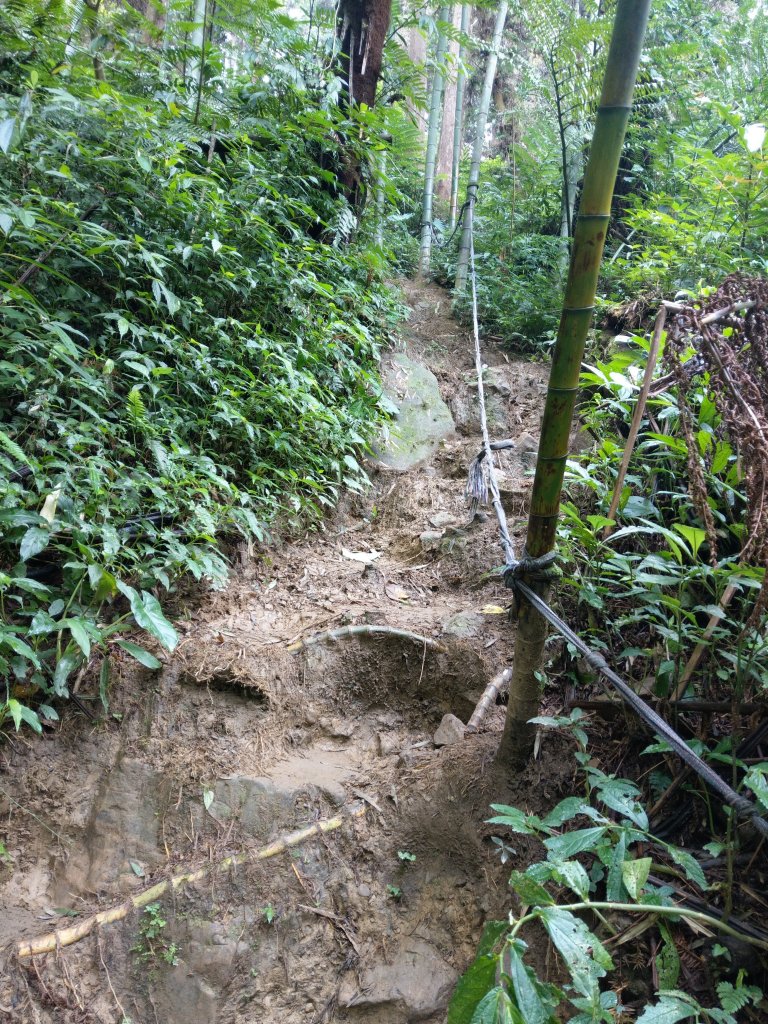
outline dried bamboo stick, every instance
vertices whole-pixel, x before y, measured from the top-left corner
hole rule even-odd
[[[390,636],[410,640],[431,649],[442,652],[444,648],[434,640],[411,632],[393,627],[382,625],[361,624],[346,626],[316,634],[289,645],[286,649],[291,652],[295,652],[305,647],[313,645],[326,640],[338,640],[345,637],[358,635],[373,636]]]
[[[508,685],[512,676],[512,668],[508,667],[503,670],[492,679],[486,687],[469,720],[466,727],[466,733],[476,731],[490,708],[495,702],[497,696],[501,689]]]
[[[616,481],[608,515],[608,519],[615,519],[622,491],[623,485],[642,420],[651,386],[666,318],[666,308],[662,304],[657,315],[648,354],[643,382],[634,411],[631,426],[625,445],[622,460]],[[608,525],[604,530],[602,539],[606,540],[613,531],[614,526]]]
[[[718,624],[724,616],[726,610],[737,590],[736,586],[728,584],[719,603],[719,608],[723,611],[722,615],[712,614],[705,629],[701,640],[697,645],[685,666],[679,683],[672,696],[672,700],[676,701],[681,699],[693,674],[709,647],[708,641]]]
[[[17,944],[16,952],[19,957],[27,957],[56,951],[61,947],[71,945],[86,937],[97,927],[124,919],[136,909],[146,906],[170,890],[175,891],[187,884],[199,881],[212,874],[220,874],[235,866],[254,860],[269,859],[303,843],[313,837],[338,829],[349,819],[362,816],[367,810],[365,803],[351,805],[336,817],[318,821],[304,829],[283,835],[273,842],[255,851],[248,850],[189,872],[167,878],[116,906],[89,916],[75,924]]]

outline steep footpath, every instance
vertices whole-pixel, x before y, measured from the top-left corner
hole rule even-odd
[[[485,919],[506,913],[506,876],[485,821],[490,801],[515,799],[533,809],[548,805],[567,786],[569,769],[557,755],[557,739],[547,740],[542,757],[512,784],[492,767],[504,709],[493,709],[480,732],[438,747],[434,733],[447,713],[466,722],[487,681],[510,661],[513,629],[500,610],[508,596],[489,572],[501,562],[494,518],[469,524],[463,492],[468,465],[480,445],[471,337],[451,318],[447,295],[435,286],[403,283],[411,315],[383,366],[387,389],[401,413],[369,463],[373,486],[364,495],[348,495],[321,530],[253,552],[243,551],[226,591],[180,601],[180,648],[158,674],[118,664],[109,713],[95,723],[70,712],[59,730],[39,740],[16,737],[1,751],[0,798],[7,854],[0,866],[0,945],[65,926],[185,869],[248,850],[362,800],[367,813],[272,860],[250,863],[181,888],[154,911],[135,911],[56,955],[9,963],[0,991],[0,1019],[142,1024],[344,1022],[383,1024],[443,1020],[452,985],[472,956]],[[501,455],[502,489],[514,532],[525,513],[545,388],[543,366],[512,360],[488,342],[484,354],[492,435],[517,439],[516,449]],[[98,708],[96,681],[81,696]],[[526,839],[516,845],[520,864],[528,862]]]

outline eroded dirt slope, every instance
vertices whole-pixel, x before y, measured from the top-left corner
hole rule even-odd
[[[472,341],[450,316],[448,296],[437,287],[404,283],[411,314],[384,366],[390,390],[404,414],[369,465],[373,486],[366,494],[348,496],[320,531],[241,556],[228,589],[181,609],[180,646],[159,674],[117,664],[110,713],[90,719],[71,710],[56,733],[13,738],[0,752],[0,807],[8,855],[0,867],[0,946],[67,925],[185,869],[250,849],[362,801],[367,813],[287,854],[209,877],[161,900],[157,936],[146,936],[152,915],[137,911],[57,954],[16,962],[10,945],[0,996],[0,1017],[9,1021],[284,1024],[331,1021],[388,1024],[443,1020],[453,984],[471,959],[485,919],[505,914],[507,868],[501,867],[485,821],[491,801],[518,801],[534,810],[550,805],[567,784],[556,738],[547,739],[541,759],[518,780],[501,779],[492,766],[504,709],[492,711],[481,731],[448,746],[435,746],[434,732],[447,712],[466,722],[487,681],[510,661],[513,631],[506,616],[488,613],[487,606],[507,604],[507,593],[487,572],[502,561],[493,518],[467,526],[464,478],[479,445]],[[525,512],[544,393],[544,368],[485,347],[491,433],[519,441],[500,461],[513,531]],[[95,681],[80,692],[88,707],[99,708]],[[517,843],[521,864],[537,853]],[[409,631],[411,638],[382,632],[381,626]],[[325,630],[333,636],[307,644]]]

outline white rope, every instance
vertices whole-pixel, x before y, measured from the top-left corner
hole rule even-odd
[[[469,200],[467,214],[469,221],[470,270],[472,302],[473,328],[475,351],[475,361],[478,385],[478,397],[480,420],[485,456],[482,467],[488,475],[488,486],[499,525],[499,530],[506,563],[509,567],[517,563],[513,543],[510,537],[505,513],[502,505],[493,462],[491,443],[488,430],[483,379],[483,369],[480,345],[476,281],[473,225],[474,197]]]

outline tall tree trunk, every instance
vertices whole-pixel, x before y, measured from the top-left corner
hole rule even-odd
[[[455,131],[456,99],[458,84],[458,76],[452,74],[445,83],[443,103],[443,113],[437,155],[435,178],[435,195],[448,204],[450,197],[453,144]],[[451,65],[455,67],[460,47],[458,40],[450,39],[447,46],[447,52],[451,59]],[[459,29],[464,6],[454,8],[452,22],[455,29]]]
[[[531,504],[525,554],[535,560],[553,551],[568,444],[586,338],[592,317],[599,269],[610,215],[611,203],[650,6],[650,0],[618,0],[609,54],[573,242],[563,310],[553,356]],[[544,620],[527,602],[521,601],[512,681],[504,733],[497,758],[506,765],[515,766],[527,761],[533,748],[534,730],[528,721],[537,714],[539,702],[538,674],[547,630]],[[548,586],[531,575],[525,582],[545,597]]]
[[[375,190],[376,208],[376,219],[375,240],[377,245],[381,248],[384,243],[385,213],[386,204],[385,189],[385,184],[387,164],[387,154],[386,150],[382,150],[378,156],[377,167],[377,173]]]
[[[426,63],[426,41],[424,33],[419,28],[409,28],[405,33],[407,55],[411,61],[423,71]],[[423,141],[426,141],[427,127],[427,119],[421,106],[407,101],[408,110],[418,125]],[[427,85],[426,74],[422,74],[425,95],[427,91]]]
[[[458,211],[458,191],[463,133],[464,111],[464,100],[466,85],[466,74],[464,70],[464,62],[466,58],[466,47],[463,41],[460,46],[458,59],[459,65],[457,76],[451,172],[450,205],[450,227],[452,231],[455,227]],[[461,6],[461,20],[460,29],[463,37],[468,34],[471,14],[471,7],[468,3]]]
[[[372,108],[375,104],[377,88],[382,68],[383,54],[391,17],[391,0],[339,0],[337,23],[337,38],[340,49],[339,60],[339,75],[343,83],[345,100],[351,106],[365,106]],[[345,194],[352,207],[360,211],[365,204],[366,190],[360,157],[350,147],[342,156],[342,164],[338,176]]]
[[[391,0],[341,0],[339,6],[337,36],[341,48],[340,61],[340,76],[344,84],[346,96],[351,104],[375,106],[376,92],[383,62],[383,52],[391,15]]]
[[[508,8],[507,0],[501,0],[496,17],[494,29],[476,121],[476,128],[467,193],[467,206],[465,211],[458,255],[455,287],[458,292],[462,292],[466,284],[469,262],[471,229],[473,221],[473,209],[476,198],[490,102],[496,73],[497,64]]]
[[[440,24],[436,46],[434,74],[432,80],[425,164],[419,271],[423,275],[428,275],[430,267],[433,226],[432,217],[435,172],[442,106],[444,75],[443,66],[446,50],[447,37],[444,26],[451,18],[451,6],[443,6],[440,10],[438,17]]]

